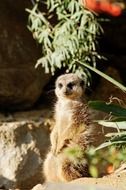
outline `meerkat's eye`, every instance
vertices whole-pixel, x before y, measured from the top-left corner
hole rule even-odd
[[[73,82],[69,82],[67,85],[67,86],[69,89],[73,89],[73,88],[75,85],[75,83]]]
[[[63,84],[62,83],[58,83],[58,87],[61,89],[63,86]]]
[[[80,85],[82,87],[84,87],[84,82],[85,81],[81,80]]]

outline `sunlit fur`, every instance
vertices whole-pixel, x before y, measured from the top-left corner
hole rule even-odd
[[[81,79],[75,74],[71,74],[73,73],[69,74],[62,75],[57,79],[56,84],[55,93],[57,97],[62,99],[66,98],[68,99],[77,100],[81,98],[84,92],[84,84],[82,88],[81,82],[83,84]],[[69,83],[74,84],[72,88],[73,89],[67,88],[67,85],[71,84]],[[62,84],[63,85],[60,89],[59,84]]]

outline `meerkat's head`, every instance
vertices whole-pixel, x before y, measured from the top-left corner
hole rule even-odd
[[[84,92],[84,81],[77,76],[76,74],[70,73],[71,74],[66,74],[59,76],[57,80],[56,81],[56,85],[55,92],[57,97],[62,99],[63,98],[71,99],[72,100],[76,100],[81,98]]]

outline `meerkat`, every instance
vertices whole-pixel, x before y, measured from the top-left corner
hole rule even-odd
[[[73,180],[77,178],[84,177],[88,177],[89,175],[88,169],[88,165],[85,159],[86,158],[82,158],[77,164],[73,159],[73,161],[69,159],[68,155],[65,153],[65,149],[69,148],[69,147],[73,148],[78,146],[84,152],[92,144],[96,146],[99,141],[97,137],[99,136],[103,139],[103,131],[101,130],[93,124],[91,122],[87,104],[86,104],[84,95],[85,87],[84,81],[75,74],[69,73],[71,74],[66,74],[59,76],[57,80],[56,79],[56,84],[55,93],[57,97],[57,101],[55,107],[55,124],[50,136],[51,145],[50,150],[44,162],[43,170],[45,175],[46,181],[54,182],[63,181],[65,182]]]

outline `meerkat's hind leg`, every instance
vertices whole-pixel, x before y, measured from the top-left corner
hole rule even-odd
[[[59,181],[57,173],[57,158],[51,153],[53,152],[50,152],[48,153],[43,165],[43,173],[45,177],[45,181],[48,182],[57,182]]]
[[[88,177],[90,176],[89,171],[88,164],[86,163],[82,163],[74,164],[72,161],[68,160],[64,160],[64,161],[60,167],[58,169],[59,176],[61,179],[63,181],[68,182],[66,181],[71,181],[78,178],[84,177]]]

